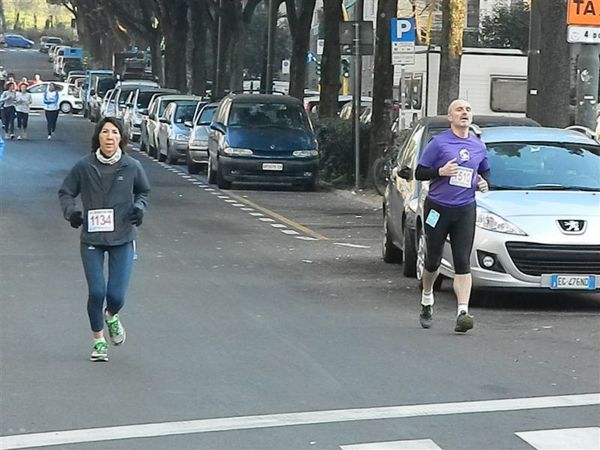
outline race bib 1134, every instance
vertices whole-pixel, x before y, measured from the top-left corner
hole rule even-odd
[[[88,228],[88,232],[92,233],[95,232],[110,232],[114,231],[114,209],[96,209],[94,210],[88,210],[88,219],[87,224]]]

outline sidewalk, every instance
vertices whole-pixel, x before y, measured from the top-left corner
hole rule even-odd
[[[381,210],[383,206],[383,197],[377,193],[374,189],[360,189],[357,191],[353,189],[342,190],[344,189],[334,189],[331,191],[343,198],[359,202],[371,207],[375,210]]]

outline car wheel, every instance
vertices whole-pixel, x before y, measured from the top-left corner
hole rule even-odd
[[[217,172],[216,176],[217,182],[217,186],[221,189],[230,189],[232,185],[232,183],[228,181],[224,178],[223,172],[221,167],[220,164],[217,168]]]
[[[62,102],[60,105],[60,111],[65,114],[71,113],[72,109],[72,107],[70,103],[66,102]]]
[[[408,228],[404,228],[403,247],[404,259],[403,272],[404,276],[414,278],[416,275],[416,268],[417,258],[416,247],[414,237]]]
[[[383,236],[382,255],[384,262],[389,263],[401,263],[403,259],[403,252],[399,248],[394,245],[390,235],[389,227],[388,222],[389,218],[388,214],[384,213],[383,230]]]
[[[422,279],[425,264],[426,252],[426,247],[425,234],[421,231],[419,231],[417,240],[416,263],[416,276],[417,280],[421,281]]]
[[[207,179],[209,184],[215,184],[216,182],[216,173],[213,168],[212,159],[209,154],[208,162],[207,175]]]
[[[190,159],[188,154],[186,158],[186,163],[189,175],[190,174],[198,174],[200,171],[200,165],[195,163]]]
[[[168,164],[173,165],[177,164],[178,162],[178,157],[175,155],[173,153],[170,149],[170,147],[168,143],[167,144],[167,154],[166,159]]]

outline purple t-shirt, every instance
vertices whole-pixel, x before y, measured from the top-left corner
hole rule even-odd
[[[477,174],[489,170],[486,146],[475,136],[471,135],[467,138],[457,137],[450,128],[434,137],[424,150],[418,163],[424,167],[439,169],[454,157],[459,167],[459,172],[455,177],[439,176],[430,181],[428,197],[434,202],[445,206],[456,207],[468,205],[475,201],[475,193],[477,186]]]

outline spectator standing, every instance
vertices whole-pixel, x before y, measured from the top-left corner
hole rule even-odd
[[[48,140],[52,139],[52,135],[55,131],[59,112],[59,96],[58,92],[54,83],[49,83],[43,97],[44,107],[47,124]]]
[[[16,93],[16,104],[17,128],[19,132],[16,140],[27,139],[27,133],[28,119],[30,110],[30,106],[32,102],[31,94],[27,92],[27,85],[21,82],[19,92]]]
[[[3,91],[4,91],[4,86],[8,77],[7,71],[5,70],[3,66],[0,65],[0,90]]]

